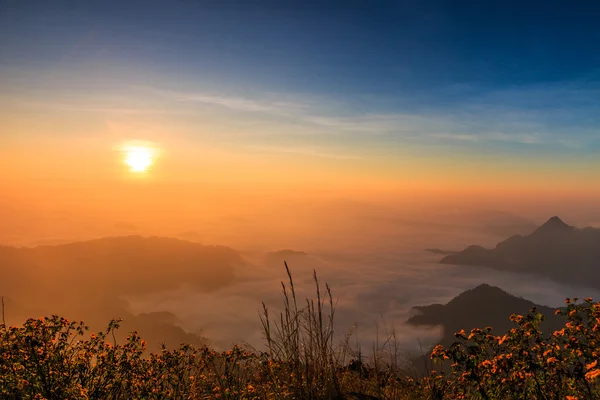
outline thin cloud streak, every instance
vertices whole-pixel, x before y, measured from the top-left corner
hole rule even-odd
[[[204,104],[249,114],[252,120],[246,123],[243,117],[239,117],[238,126],[248,125],[250,129],[244,130],[244,134],[264,136],[337,135],[387,137],[393,140],[435,145],[446,142],[468,143],[475,144],[512,143],[516,145],[567,147],[571,149],[581,148],[586,136],[580,139],[576,135],[566,143],[559,130],[563,128],[552,124],[545,110],[522,109],[510,106],[511,102],[522,105],[527,99],[535,98],[541,101],[545,98],[556,99],[553,94],[570,93],[575,90],[570,83],[563,86],[554,86],[542,93],[543,89],[537,87],[497,91],[491,90],[477,97],[467,98],[453,110],[432,110],[405,112],[366,112],[356,115],[347,115],[349,103],[344,104],[332,99],[307,100],[285,94],[286,101],[275,100],[278,94],[269,93],[270,100],[256,97],[230,96],[200,92],[183,92],[153,88],[142,88],[146,91],[173,102],[194,103]],[[257,127],[265,132],[259,133]],[[341,114],[340,109],[346,110]]]
[[[457,100],[449,106],[435,108],[434,97],[429,107],[393,107],[393,99],[388,99],[385,113],[378,107],[362,107],[363,111],[354,113],[358,109],[355,103],[365,99],[349,99],[345,102],[340,99],[265,92],[246,96],[205,92],[196,90],[180,91],[149,86],[129,86],[121,94],[109,93],[85,102],[65,101],[59,97],[52,101],[41,98],[0,96],[0,100],[11,107],[60,110],[65,111],[103,113],[114,116],[129,116],[134,119],[147,115],[165,116],[161,122],[167,128],[187,126],[186,131],[194,131],[199,126],[219,131],[223,138],[246,140],[251,138],[270,141],[257,144],[264,147],[275,146],[278,152],[288,149],[277,142],[278,138],[293,138],[304,153],[339,158],[339,152],[321,152],[306,148],[314,143],[308,143],[301,137],[327,141],[328,137],[345,136],[350,146],[366,139],[376,146],[391,143],[411,144],[436,147],[448,145],[487,147],[493,150],[496,145],[512,145],[528,148],[540,147],[583,151],[598,144],[598,134],[592,123],[599,118],[568,106],[579,99],[575,94],[586,94],[585,99],[593,98],[598,91],[595,85],[583,89],[570,83],[545,88],[530,87],[482,91],[475,95],[451,94]],[[221,111],[216,114],[204,107],[218,107]],[[559,94],[570,104],[559,104]],[[473,93],[477,91],[470,88],[458,92]],[[178,120],[178,115],[186,115],[186,121]],[[139,106],[139,99],[143,99],[143,106]],[[200,121],[190,121],[188,116]]]
[[[363,157],[352,155],[337,153],[332,153],[324,150],[324,149],[316,147],[280,146],[248,146],[249,149],[264,152],[283,153],[303,155],[342,160],[354,160],[363,159]]]
[[[202,103],[225,108],[236,111],[265,113],[279,115],[292,115],[297,112],[306,108],[307,104],[282,101],[272,101],[253,99],[240,96],[228,96],[211,93],[199,92],[184,92],[154,88],[150,87],[143,87],[144,91],[157,95],[165,99],[177,102]]]

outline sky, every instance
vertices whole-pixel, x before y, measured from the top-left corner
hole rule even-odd
[[[260,195],[333,196],[398,199],[467,201],[516,205],[544,201],[570,205],[575,201],[593,204],[600,199],[600,31],[600,5],[594,1],[482,1],[205,1],[199,0],[63,1],[0,0],[0,175],[10,199],[72,207],[83,204],[89,212],[125,215],[136,205],[145,210],[164,213],[179,207],[217,207],[243,192],[247,202],[262,203]],[[156,150],[154,164],[147,174],[132,174],[123,162],[122,147],[130,143],[142,143]]]

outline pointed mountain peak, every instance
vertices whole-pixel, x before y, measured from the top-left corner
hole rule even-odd
[[[561,220],[558,216],[552,216],[548,221],[538,228],[535,232],[565,232],[570,231],[574,229],[573,227],[568,225]]]
[[[486,283],[483,283],[471,289],[464,292],[462,293],[464,294],[477,295],[477,296],[483,294],[491,294],[491,293],[499,295],[505,295],[510,296],[510,294],[509,294],[500,288],[499,287],[490,285]]]
[[[455,304],[465,302],[473,302],[488,301],[492,298],[494,301],[513,297],[515,297],[498,287],[494,286],[484,283],[483,283],[473,288],[463,292],[450,301],[448,304]]]
[[[492,286],[484,283],[461,293],[448,302],[445,306],[449,309],[458,310],[464,310],[476,308],[482,306],[495,308],[517,303],[525,306],[525,309],[530,308],[531,304],[527,301],[513,295],[496,286]]]

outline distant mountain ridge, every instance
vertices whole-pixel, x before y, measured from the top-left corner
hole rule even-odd
[[[244,260],[237,251],[227,247],[217,246],[207,246],[183,240],[161,237],[124,236],[106,238],[56,245],[44,245],[33,247],[16,247],[0,246],[0,294],[7,297],[6,318],[12,324],[21,322],[26,318],[56,313],[72,319],[85,319],[94,330],[106,328],[105,324],[112,318],[123,318],[121,336],[138,329],[148,340],[151,347],[158,351],[161,341],[173,346],[183,343],[199,344],[205,341],[200,335],[184,331],[174,314],[160,310],[134,315],[123,298],[129,295],[148,295],[156,292],[174,290],[184,285],[191,286],[200,291],[212,291],[231,284],[235,278],[235,266],[243,264]]]
[[[284,261],[292,264],[296,263],[301,262],[308,256],[308,253],[291,249],[281,249],[283,250],[274,251],[266,253],[264,261],[266,265],[273,266],[279,266],[283,265]]]
[[[123,236],[103,238],[57,245],[42,245],[34,247],[0,247],[0,272],[7,280],[22,279],[30,286],[40,284],[47,286],[51,283],[77,290],[84,278],[93,286],[85,290],[101,289],[103,293],[110,292],[121,294],[136,292],[144,292],[174,288],[181,283],[192,284],[202,289],[210,290],[218,286],[229,284],[234,277],[233,265],[244,262],[242,258],[234,249],[221,246],[207,246],[183,240],[161,237]]]
[[[449,264],[491,267],[495,269],[508,271],[539,274],[559,281],[591,286],[600,287],[600,229],[588,227],[581,229],[566,224],[559,217],[554,216],[527,236],[515,235],[497,244],[494,249],[487,249],[480,246],[470,246],[455,254],[448,255],[441,259],[441,264]]]

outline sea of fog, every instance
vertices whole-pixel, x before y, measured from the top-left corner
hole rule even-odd
[[[429,346],[440,337],[440,328],[423,329],[407,326],[405,322],[415,306],[447,302],[464,291],[485,283],[497,286],[512,294],[542,305],[557,307],[563,305],[565,297],[600,297],[600,290],[563,284],[538,276],[501,272],[486,268],[443,265],[438,263],[442,255],[425,252],[426,247],[458,251],[473,243],[492,248],[500,241],[516,233],[527,234],[547,219],[548,215],[538,217],[534,222],[502,212],[478,212],[456,213],[445,209],[428,216],[413,217],[408,213],[398,215],[386,208],[342,203],[336,204],[315,215],[297,213],[297,218],[291,222],[286,218],[267,218],[268,213],[252,218],[229,220],[215,217],[214,223],[192,220],[189,225],[135,230],[142,235],[169,236],[200,243],[229,246],[240,253],[245,262],[236,266],[235,278],[227,284],[208,291],[198,291],[198,286],[184,283],[176,290],[122,296],[133,314],[167,311],[176,315],[182,328],[206,338],[210,344],[218,348],[227,348],[236,343],[245,343],[260,349],[264,344],[259,315],[264,301],[273,316],[282,309],[281,282],[288,281],[283,261],[287,261],[293,275],[300,304],[305,297],[314,298],[313,270],[317,271],[324,292],[325,281],[329,284],[336,303],[335,332],[340,341],[350,333],[350,343],[369,352],[377,341],[383,342],[393,331],[400,346],[410,351]],[[52,240],[62,243],[77,239],[58,240],[58,232],[27,231],[11,241],[6,232],[20,232],[16,224],[0,236],[0,243],[7,244],[31,245]],[[269,256],[268,253],[288,248],[308,253],[304,256]],[[88,233],[97,237],[129,234],[121,227],[110,231],[96,230]],[[592,219],[583,220],[573,217],[566,220],[580,226],[587,226]],[[68,229],[63,222],[42,225]],[[139,274],[150,282],[155,278],[141,270]]]
[[[519,296],[539,304],[557,307],[563,305],[566,297],[600,297],[600,290],[562,284],[539,276],[501,272],[486,268],[444,265],[439,264],[440,255],[425,252],[420,248],[365,252],[317,252],[302,256],[290,256],[287,261],[293,274],[297,295],[302,305],[303,299],[316,297],[312,273],[316,270],[324,292],[326,282],[330,285],[336,306],[335,325],[337,341],[350,334],[350,345],[369,350],[382,343],[394,332],[399,347],[410,352],[429,346],[440,337],[440,328],[427,329],[411,327],[405,323],[415,305],[444,304],[462,292],[483,283],[497,286],[514,295]],[[262,254],[246,254],[247,264],[237,267],[236,279],[231,285],[209,292],[198,292],[184,286],[177,290],[136,297],[126,297],[132,312],[170,311],[179,317],[183,328],[207,338],[210,344],[218,348],[226,348],[235,343],[245,343],[260,349],[265,344],[259,318],[263,301],[273,315],[280,311],[282,302],[281,281],[288,281],[283,263],[276,260],[265,260]]]

